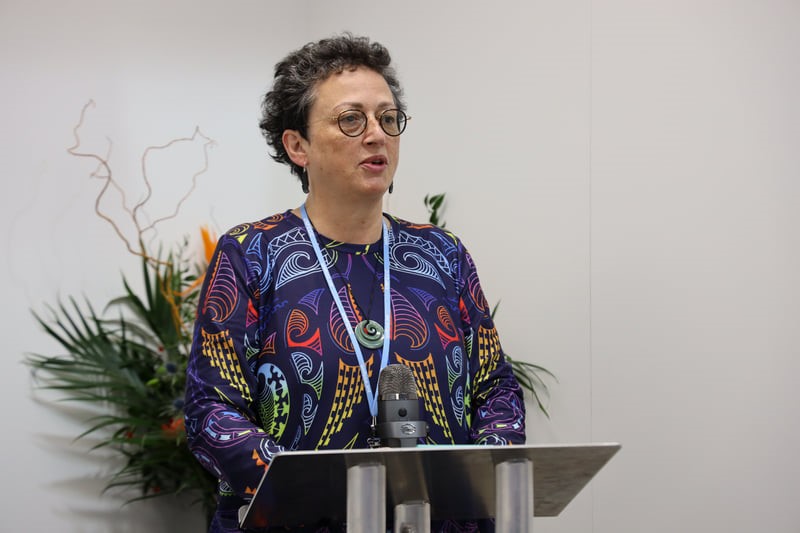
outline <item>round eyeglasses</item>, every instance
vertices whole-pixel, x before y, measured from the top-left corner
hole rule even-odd
[[[362,134],[366,129],[368,121],[368,117],[363,111],[355,109],[348,109],[331,118],[337,122],[342,133],[350,137],[356,137]],[[382,130],[389,136],[398,136],[402,134],[406,127],[407,123],[410,118],[401,109],[386,109],[375,116]]]

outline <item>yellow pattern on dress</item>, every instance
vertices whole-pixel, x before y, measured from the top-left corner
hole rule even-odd
[[[478,327],[477,338],[479,362],[479,368],[473,386],[473,390],[487,390],[480,386],[497,367],[499,363],[501,353],[501,349],[497,332],[495,328]]]
[[[220,377],[229,383],[231,387],[238,391],[246,402],[252,402],[252,397],[248,386],[244,378],[234,347],[233,341],[228,330],[213,334],[201,329],[202,341],[201,353],[210,359],[211,366],[218,369]]]
[[[425,411],[431,414],[433,423],[442,428],[444,436],[454,443],[452,432],[449,425],[442,400],[442,396],[439,383],[433,362],[433,355],[429,353],[428,357],[421,361],[414,361],[403,358],[395,353],[398,361],[408,367],[413,371],[419,392],[423,398]]]
[[[348,365],[339,359],[338,374],[334,399],[329,415],[316,449],[325,448],[330,445],[331,437],[342,429],[344,422],[352,416],[354,406],[364,399],[364,386],[360,371],[360,366]],[[366,363],[368,376],[372,377],[373,356]]]

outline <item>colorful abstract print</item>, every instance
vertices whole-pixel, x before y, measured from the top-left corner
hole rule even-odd
[[[186,425],[191,447],[196,457],[221,480],[222,506],[235,509],[254,491],[273,454],[283,450],[367,448],[371,418],[358,360],[340,313],[329,290],[301,219],[289,211],[258,222],[239,226],[220,238],[201,294],[187,379]],[[470,255],[455,236],[432,225],[416,225],[387,216],[390,221],[391,333],[388,364],[403,363],[415,374],[429,429],[428,444],[504,444],[525,442],[524,407],[521,390],[503,356],[496,331]],[[318,234],[325,261],[351,326],[368,317],[383,323],[383,270],[382,241],[367,246],[334,242]],[[380,372],[381,348],[361,349],[373,392]]]

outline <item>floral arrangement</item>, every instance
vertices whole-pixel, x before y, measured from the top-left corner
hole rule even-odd
[[[106,488],[131,487],[138,489],[138,494],[129,501],[174,494],[190,493],[208,516],[213,513],[216,481],[191,454],[186,443],[183,410],[185,374],[191,341],[191,330],[204,265],[191,266],[184,242],[177,251],[168,255],[164,261],[148,258],[142,260],[144,291],[140,297],[123,276],[124,294],[108,302],[104,314],[98,314],[88,301],[82,307],[74,298],[50,311],[50,318],[34,315],[45,331],[61,345],[65,353],[56,356],[33,354],[28,356],[27,361],[42,386],[63,392],[63,400],[103,404],[108,409],[87,421],[88,428],[78,438],[91,434],[102,437],[97,447],[113,448],[124,456],[125,462],[113,475]],[[207,258],[212,253],[214,244],[207,230],[202,230]],[[114,318],[105,318],[115,312]]]
[[[185,238],[165,256],[149,253],[144,236],[154,233],[158,223],[176,216],[182,203],[193,191],[196,179],[208,169],[208,150],[214,143],[197,129],[191,137],[174,139],[164,145],[147,147],[142,157],[142,179],[146,187],[145,198],[132,206],[126,205],[124,188],[114,176],[107,156],[83,150],[78,134],[87,109],[95,103],[91,101],[84,107],[74,131],[75,143],[68,151],[72,156],[93,159],[99,167],[90,176],[104,181],[95,203],[96,214],[111,225],[131,253],[141,259],[143,288],[138,294],[123,275],[123,294],[109,301],[99,313],[88,300],[79,303],[74,297],[47,308],[47,315],[33,313],[40,326],[61,346],[63,353],[56,355],[29,354],[24,361],[31,367],[38,386],[62,392],[63,400],[99,406],[99,414],[86,421],[87,429],[76,438],[92,435],[100,439],[95,448],[115,449],[125,459],[105,488],[136,489],[129,501],[176,494],[190,494],[194,502],[201,505],[208,520],[215,509],[216,481],[191,454],[186,442],[183,407],[186,370],[199,289],[216,240],[206,228],[200,229],[205,257],[198,260],[189,252],[189,239]],[[178,143],[198,143],[202,149],[203,167],[191,176],[191,185],[172,214],[156,218],[145,213],[145,208],[154,191],[145,171],[147,155],[155,150],[165,150]],[[103,197],[111,190],[121,193],[126,220],[112,214]],[[123,222],[132,223],[136,238],[127,238]]]

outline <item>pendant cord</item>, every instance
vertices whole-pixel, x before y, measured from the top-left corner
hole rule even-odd
[[[336,271],[344,282],[350,299],[360,317],[357,322],[370,320],[374,301],[375,288],[377,281],[377,262],[373,269],[373,276],[370,285],[370,290],[369,303],[366,314],[364,313],[364,309],[358,304],[352,285],[349,280],[349,278],[344,275],[339,268],[336,261],[334,261],[333,266]],[[363,255],[372,255],[371,251]]]
[[[377,417],[377,383],[374,393],[371,384],[362,351],[332,279],[326,261],[316,237],[315,232],[307,213],[304,203],[300,208],[304,225],[329,289],[343,321],[358,361],[370,412],[373,418]],[[384,334],[379,374],[387,365],[391,332],[391,288],[389,242],[389,232],[388,223],[384,219],[382,228],[383,236],[384,305]]]

